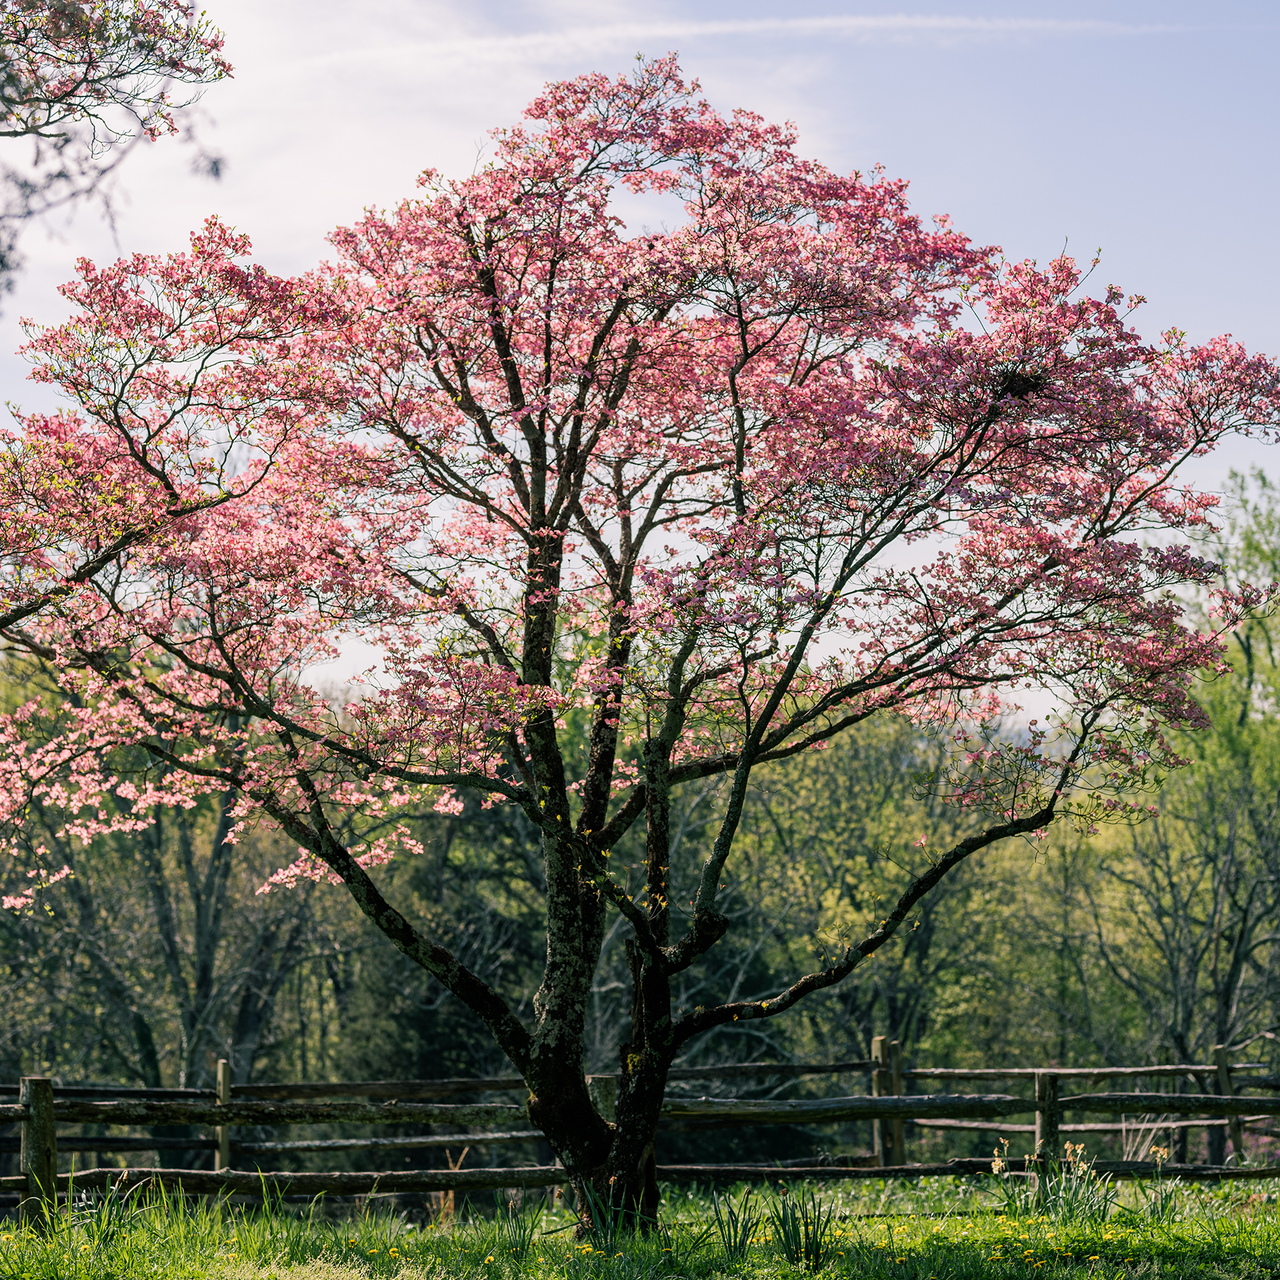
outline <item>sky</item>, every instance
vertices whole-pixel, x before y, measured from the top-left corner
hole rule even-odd
[[[274,272],[304,271],[326,254],[325,235],[372,205],[387,205],[412,193],[416,174],[428,166],[462,176],[485,156],[490,128],[513,123],[544,82],[590,71],[624,73],[636,56],[679,52],[683,68],[722,111],[741,106],[798,125],[801,151],[842,172],[882,164],[889,175],[908,179],[918,213],[950,213],[958,230],[1015,258],[1102,254],[1097,287],[1113,282],[1150,299],[1135,321],[1148,336],[1174,324],[1199,341],[1227,331],[1251,349],[1280,356],[1277,228],[1280,5],[1273,3],[998,3],[852,3],[833,0],[663,2],[659,0],[360,0],[208,0],[208,15],[224,30],[235,77],[209,88],[193,119],[202,144],[226,161],[220,182],[193,171],[194,147],[169,141],[136,149],[124,165],[114,230],[90,210],[25,236],[26,267],[14,293],[0,304],[0,373],[6,399],[29,408],[49,406],[49,391],[26,382],[19,317],[47,324],[67,313],[56,290],[82,254],[103,263],[123,253],[182,250],[192,229],[213,212],[252,237],[257,258]],[[1280,467],[1275,447],[1246,441],[1197,466],[1197,482],[1217,489],[1230,466]]]

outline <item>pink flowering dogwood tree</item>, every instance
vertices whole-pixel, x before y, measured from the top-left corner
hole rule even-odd
[[[1173,535],[1206,522],[1213,501],[1175,483],[1175,469],[1231,432],[1272,431],[1280,418],[1277,368],[1225,339],[1194,347],[1174,332],[1151,346],[1133,331],[1119,290],[1092,297],[1072,260],[1014,265],[908,210],[904,185],[877,174],[840,176],[795,155],[792,130],[709,107],[667,58],[615,82],[596,75],[548,87],[477,175],[453,182],[427,171],[417,198],[335,234],[336,261],[288,281],[243,264],[247,242],[211,221],[184,255],[81,267],[72,321],[31,333],[36,377],[66,388],[67,412],[22,419],[3,456],[3,640],[57,673],[66,701],[27,704],[1,722],[0,797],[11,847],[32,873],[28,904],[60,870],[23,832],[30,802],[57,805],[76,840],[143,822],[148,806],[234,790],[240,820],[278,823],[300,848],[273,888],[310,876],[343,884],[375,927],[478,1014],[530,1088],[529,1111],[577,1183],[649,1217],[657,1210],[653,1141],[670,1063],[711,1028],[779,1016],[811,993],[840,982],[910,921],[916,903],[964,860],[994,843],[1125,812],[1124,787],[1174,763],[1164,731],[1203,723],[1190,682],[1221,661],[1217,637],[1187,624],[1180,593],[1214,591],[1214,570]],[[921,845],[919,872],[897,903],[829,960],[768,997],[673,1009],[672,979],[714,949],[730,925],[719,906],[753,769],[807,751],[873,715],[909,715],[960,735],[946,792],[974,813],[973,834],[949,850]],[[396,809],[424,792],[447,812],[462,788],[522,810],[541,832],[547,965],[527,1017],[383,895],[378,865],[415,849]],[[623,1008],[616,1121],[598,1115],[582,1080],[585,1013],[611,913],[625,917],[635,990]],[[716,837],[687,908],[671,901],[669,811],[681,785],[720,775]],[[381,661],[338,701],[305,679],[354,635],[377,648]],[[991,730],[1002,708],[1029,684],[1054,692],[1053,722],[1009,738]],[[684,214],[670,231],[632,232],[616,207],[651,196]],[[644,836],[638,875],[610,865],[611,850],[633,829]],[[1219,630],[1260,598],[1248,590],[1214,598]]]

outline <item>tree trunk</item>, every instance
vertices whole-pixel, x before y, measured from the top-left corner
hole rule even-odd
[[[667,1066],[636,1064],[633,1058],[632,1071],[623,1071],[614,1120],[606,1119],[593,1099],[581,1072],[566,1073],[560,1086],[530,1097],[529,1118],[541,1128],[565,1168],[576,1194],[578,1214],[584,1231],[602,1213],[619,1216],[626,1225],[646,1231],[658,1220],[659,1192],[656,1174],[655,1138],[666,1081]]]
[[[575,1191],[578,1212],[584,1232],[601,1212],[619,1216],[628,1226],[646,1231],[656,1222],[659,1204],[655,1146],[656,1132],[674,1048],[669,1037],[671,1028],[669,983],[666,975],[630,941],[626,949],[633,976],[632,1038],[620,1047],[621,1071],[614,1107],[602,1108],[592,1096],[582,1070],[582,1037],[562,1037],[553,1046],[545,1041],[534,1049],[536,1079],[530,1079],[529,1118],[541,1128],[564,1166]]]

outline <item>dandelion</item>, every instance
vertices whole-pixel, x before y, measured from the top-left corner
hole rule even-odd
[[[484,1259],[485,1264],[492,1264],[495,1260],[494,1255],[490,1255]]]

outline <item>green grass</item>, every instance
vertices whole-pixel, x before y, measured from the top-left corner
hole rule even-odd
[[[172,1197],[88,1197],[48,1218],[40,1231],[0,1228],[0,1280],[375,1280],[382,1277],[410,1280],[700,1280],[732,1275],[767,1280],[823,1276],[833,1280],[995,1280],[1006,1277],[1199,1280],[1280,1280],[1280,1183],[1237,1183],[1207,1191],[1130,1186],[1083,1201],[1059,1194],[1043,1213],[1020,1201],[1011,1185],[992,1178],[985,1188],[937,1179],[918,1184],[864,1182],[806,1190],[712,1196],[672,1188],[666,1202],[662,1229],[646,1238],[628,1236],[601,1214],[592,1239],[577,1240],[569,1213],[538,1203],[522,1210],[475,1202],[470,1215],[441,1224],[413,1225],[382,1204],[357,1215],[339,1216],[339,1206],[245,1208],[207,1202],[186,1205]]]

